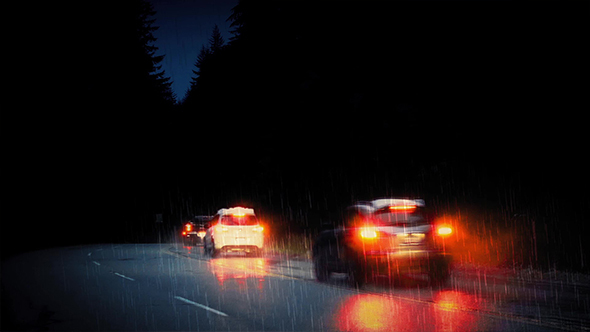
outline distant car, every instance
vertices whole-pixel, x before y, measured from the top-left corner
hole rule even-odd
[[[263,232],[264,228],[260,225],[253,209],[241,207],[235,207],[226,209],[220,209],[211,221],[211,225],[207,230],[204,239],[204,253],[215,257],[224,252],[244,252],[248,254],[257,256],[261,255],[264,244],[264,236]]]
[[[318,281],[327,281],[332,273],[346,273],[353,284],[359,286],[378,275],[386,275],[390,277],[397,277],[406,273],[426,274],[431,284],[442,284],[448,279],[451,257],[444,250],[443,239],[454,231],[447,225],[435,225],[424,217],[424,201],[420,199],[399,199],[391,198],[360,202],[348,208],[343,226],[321,232],[312,244],[312,251],[315,274]]]
[[[209,224],[209,220],[213,217],[209,216],[204,216],[195,216],[190,220],[186,221],[183,225],[181,233],[182,242],[186,244],[195,245],[202,244],[207,229]]]

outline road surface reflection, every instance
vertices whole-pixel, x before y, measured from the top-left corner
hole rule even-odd
[[[209,262],[209,269],[216,277],[220,285],[225,288],[230,283],[234,283],[238,285],[238,289],[241,290],[246,289],[248,280],[256,282],[256,286],[259,290],[263,289],[264,279],[267,274],[267,261],[263,258],[249,258],[237,256],[233,257],[228,257],[213,259]]]
[[[456,291],[447,290],[438,292],[433,299],[434,305],[418,301],[414,302],[372,294],[359,294],[347,297],[335,313],[334,320],[337,329],[341,331],[467,331],[478,330],[483,327],[478,325],[477,316],[471,312],[481,306],[481,300],[472,295]]]

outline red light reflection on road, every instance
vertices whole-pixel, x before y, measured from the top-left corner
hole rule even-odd
[[[477,317],[468,311],[480,309],[482,300],[473,295],[451,290],[447,290],[436,293],[433,299],[436,305],[434,312],[434,316],[437,326],[437,331],[468,331],[477,330]]]
[[[187,254],[190,255],[192,254],[192,250],[194,248],[191,246],[183,246],[184,249],[187,250]]]
[[[370,294],[359,294],[348,297],[339,308],[334,317],[336,328],[341,331],[467,331],[478,330],[478,317],[469,311],[479,308],[479,301],[472,295],[454,291],[443,291],[436,294],[433,299],[435,304],[428,302],[415,302],[397,299],[386,296]]]
[[[360,294],[349,297],[341,306],[337,312],[335,319],[338,329],[342,331],[383,331],[387,330],[394,331],[413,323],[406,314],[400,312],[400,303],[393,299],[381,296],[369,294]]]
[[[267,263],[265,259],[261,258],[252,258],[233,257],[229,258],[223,258],[211,260],[209,264],[210,271],[215,275],[220,285],[224,286],[228,281],[233,280],[238,284],[240,289],[246,288],[246,279],[254,279],[258,281],[257,288],[262,289],[264,278],[267,274]]]

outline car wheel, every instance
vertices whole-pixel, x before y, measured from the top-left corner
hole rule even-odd
[[[330,271],[328,270],[327,259],[329,253],[327,247],[320,247],[317,252],[313,259],[315,275],[317,280],[321,282],[324,282],[328,280],[330,275]]]
[[[450,276],[450,264],[445,260],[434,260],[430,262],[429,267],[428,275],[429,279],[429,283],[433,286],[437,287],[444,286],[448,280]]]
[[[203,246],[204,250],[204,254],[207,255],[212,256],[212,251],[214,247],[214,244],[212,240],[209,243],[209,245],[207,245],[207,241],[204,241],[204,245]]]
[[[352,287],[359,288],[366,284],[370,278],[369,274],[370,272],[359,262],[355,260],[347,261],[346,268],[346,272],[348,277],[349,283]]]
[[[247,256],[252,257],[261,257],[262,255],[262,250],[257,248],[252,251],[247,253]]]
[[[208,250],[208,254],[213,258],[217,257],[219,254],[219,250],[215,248],[215,243],[213,239],[211,239],[209,248]]]

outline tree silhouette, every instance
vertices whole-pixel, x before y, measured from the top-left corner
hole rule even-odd
[[[196,70],[192,70],[192,71],[195,76],[191,77],[191,87],[196,85],[198,80],[198,77],[202,74],[203,68],[207,67],[206,63],[211,53],[210,49],[202,45],[200,52],[195,63]]]
[[[202,45],[201,49],[194,64],[195,68],[192,71],[194,75],[191,79],[191,84],[182,102],[185,107],[192,107],[189,105],[194,105],[199,90],[202,90],[202,86],[210,84],[203,81],[209,81],[214,80],[213,76],[207,74],[211,72],[215,72],[215,75],[219,76],[219,72],[225,70],[220,67],[221,63],[220,58],[222,57],[221,53],[223,52],[226,45],[224,40],[217,25],[214,25],[208,46]],[[203,98],[207,98],[204,95]]]
[[[152,217],[150,209],[139,210],[138,206],[154,206],[151,195],[157,187],[141,178],[149,173],[149,182],[158,183],[162,178],[155,168],[163,163],[160,153],[163,149],[162,131],[173,109],[174,97],[170,89],[170,82],[161,67],[163,56],[154,45],[155,13],[149,1],[132,0],[128,1],[84,1],[69,9],[52,3],[43,14],[44,20],[30,24],[30,31],[35,31],[36,40],[26,40],[32,49],[22,49],[23,54],[30,54],[32,60],[25,65],[35,71],[35,81],[25,102],[26,111],[17,108],[12,112],[22,114],[22,121],[4,121],[21,135],[16,136],[14,150],[23,152],[5,159],[17,162],[14,173],[5,172],[21,180],[18,186],[27,189],[22,196],[22,208],[15,204],[15,209],[40,215],[48,212],[53,215],[38,224],[36,236],[30,237],[35,246],[71,243],[75,241],[118,241],[129,235],[131,240],[134,232],[126,233],[133,223],[140,226],[139,219]],[[62,231],[76,226],[81,215],[89,225],[100,221],[105,225],[82,240],[69,237]],[[61,209],[68,211],[59,215],[52,213]]]
[[[214,54],[220,51],[224,46],[225,42],[220,32],[219,27],[215,23],[212,33],[211,37],[209,39],[209,48],[211,53]]]
[[[175,100],[170,88],[171,84],[160,65],[165,55],[156,55],[158,48],[153,44],[156,40],[152,33],[159,28],[154,26],[155,19],[150,18],[155,15],[154,7],[148,2],[143,0],[131,1],[129,10],[125,18],[126,22],[123,26],[128,31],[123,35],[127,37],[120,41],[128,44],[124,46],[129,56],[129,61],[125,61],[124,65],[129,68],[128,73],[135,76],[128,78],[137,83],[132,86],[133,92],[139,99],[133,103],[139,102],[141,106],[150,108],[156,105],[160,107],[172,104]]]
[[[506,13],[504,6],[491,6],[482,12],[479,4],[455,5],[432,3],[424,7],[410,1],[361,5],[344,2],[318,2],[313,8],[293,2],[266,2],[242,0],[233,8],[230,18],[233,35],[226,46],[214,51],[215,32],[197,58],[191,90],[182,106],[185,113],[183,124],[185,150],[198,145],[203,154],[214,155],[220,151],[247,151],[245,155],[212,166],[205,171],[211,188],[226,195],[224,188],[238,188],[275,202],[286,197],[279,193],[288,191],[292,205],[313,196],[326,197],[326,206],[336,206],[351,199],[396,194],[428,196],[443,201],[455,196],[470,202],[484,201],[491,195],[475,183],[492,183],[499,179],[509,179],[520,172],[528,177],[527,182],[536,183],[536,175],[550,169],[537,157],[525,162],[525,155],[534,156],[534,150],[519,143],[519,139],[535,133],[533,140],[554,141],[554,136],[542,134],[535,126],[540,120],[526,111],[533,105],[544,112],[549,108],[540,100],[565,96],[565,89],[556,87],[556,82],[565,82],[557,72],[554,60],[569,63],[573,73],[579,64],[579,52],[570,52],[571,63],[562,55],[553,56],[543,45],[557,45],[556,49],[577,49],[556,40],[558,35],[534,33],[522,20],[528,7],[516,5]],[[540,32],[545,24],[539,15],[527,20]],[[532,66],[530,59],[546,59],[546,66]],[[497,17],[504,18],[501,27],[494,23]],[[487,167],[499,175],[487,176]],[[568,83],[567,87],[573,91],[580,88]],[[563,22],[576,27],[580,21]],[[514,190],[505,186],[497,192]]]

